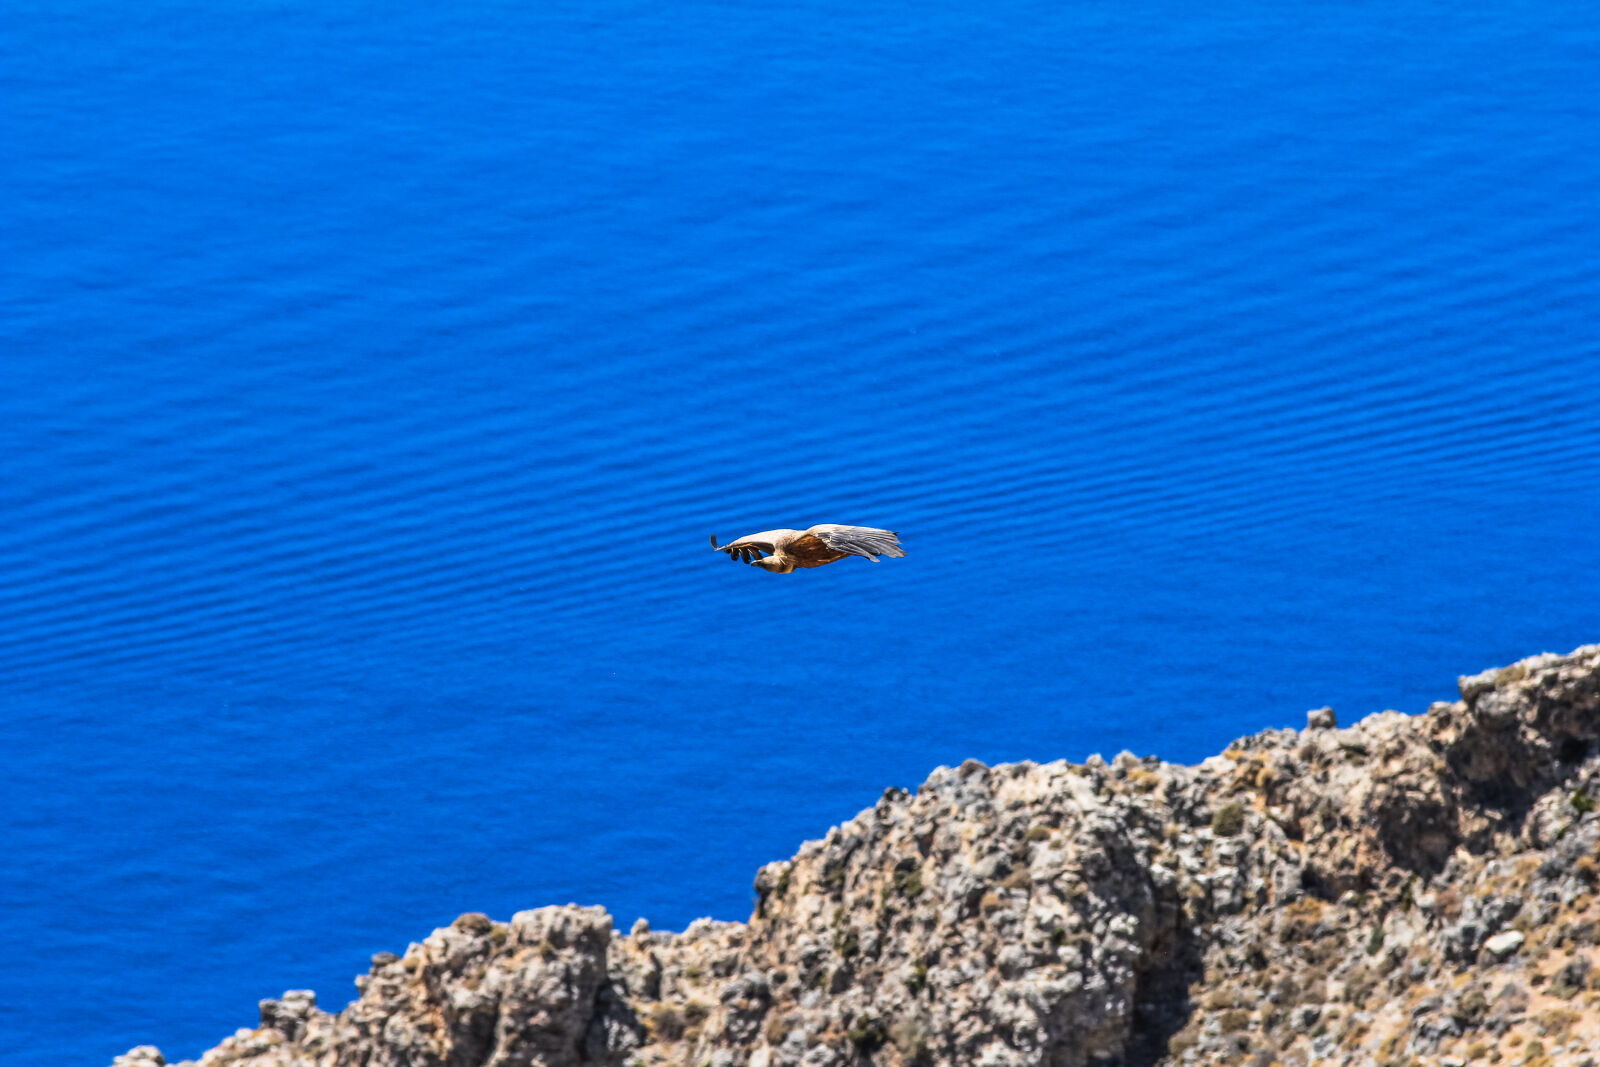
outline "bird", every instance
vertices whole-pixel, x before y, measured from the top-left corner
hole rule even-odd
[[[712,549],[727,553],[729,558],[759,567],[772,573],[790,573],[797,569],[820,567],[852,555],[862,556],[877,563],[880,556],[903,557],[907,554],[899,543],[896,532],[884,529],[821,523],[806,530],[780,529],[747,535],[725,545],[719,545],[715,535],[710,536]]]

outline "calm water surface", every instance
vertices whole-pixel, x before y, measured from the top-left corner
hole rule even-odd
[[[337,1009],[372,951],[397,950],[459,914],[579,900],[674,928],[699,915],[744,918],[754,869],[942,763],[1138,752],[1191,761],[1328,701],[1346,718],[1451,696],[1455,674],[1600,639],[1600,418],[1600,18],[1589,3],[899,5],[157,2],[11,4],[0,41],[0,445],[1,1019],[7,1063],[100,1063],[142,1041],[188,1057],[253,1019],[257,999],[308,986]],[[773,577],[713,556],[706,537],[827,521],[897,528],[910,557]]]

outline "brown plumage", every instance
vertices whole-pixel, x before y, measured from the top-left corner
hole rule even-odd
[[[893,530],[829,524],[821,524],[805,530],[782,529],[747,535],[725,545],[719,545],[714,534],[711,538],[712,549],[727,553],[730,558],[776,573],[789,573],[796,569],[815,568],[856,554],[878,563],[879,556],[902,557],[906,555]]]

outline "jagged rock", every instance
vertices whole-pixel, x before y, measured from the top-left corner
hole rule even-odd
[[[1166,1064],[1473,1062],[1493,1050],[1501,1058],[1574,1064],[1600,1048],[1600,903],[1600,645],[1460,679],[1461,701],[1435,703],[1420,717],[1382,711],[1342,730],[1329,709],[1309,713],[1306,731],[1266,730],[1191,768],[1122,752],[1113,760],[937,768],[914,794],[889,789],[875,805],[756,874],[756,910],[747,924],[698,920],[681,933],[655,932],[641,919],[623,936],[602,909],[565,906],[518,913],[507,925],[470,913],[400,954],[378,953],[354,1003],[330,1015],[304,990],[261,1003],[261,1026],[232,1036],[202,1056],[202,1067],[677,1067],[995,1067]],[[160,1054],[147,1045],[118,1058],[119,1067],[160,1067]]]
[[[1518,931],[1512,930],[1488,938],[1484,943],[1484,949],[1496,960],[1502,960],[1520,949],[1526,940],[1524,935]]]
[[[166,1061],[159,1049],[154,1046],[147,1045],[136,1047],[121,1055],[114,1058],[112,1067],[164,1067]]]
[[[314,992],[306,990],[287,991],[279,1000],[266,999],[260,1002],[259,1008],[262,1028],[276,1030],[290,1041],[295,1041],[304,1034],[308,1022],[316,1008],[316,998]]]

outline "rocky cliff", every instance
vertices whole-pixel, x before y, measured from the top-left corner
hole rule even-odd
[[[1192,768],[1124,754],[1111,761],[938,768],[914,794],[889,789],[874,807],[756,875],[757,908],[747,924],[700,920],[681,933],[615,930],[602,908],[550,907],[516,914],[508,924],[470,913],[399,954],[379,953],[349,1007],[329,1015],[304,991],[261,1002],[261,1020],[201,1056],[202,1067],[571,1067],[575,1065],[782,1067],[1152,1064],[1582,1064],[1600,1061],[1600,862],[1600,644],[1459,679],[1461,698],[1413,717],[1387,711],[1340,730],[1327,709],[1311,713],[1306,730],[1265,731]],[[148,1045],[117,1059],[119,1067],[162,1063]]]

